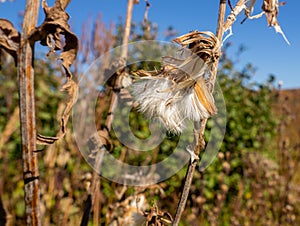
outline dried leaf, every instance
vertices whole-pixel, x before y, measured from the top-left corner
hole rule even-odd
[[[280,4],[279,4],[278,0],[264,0],[262,8],[265,13],[268,24],[268,26],[273,26],[276,32],[281,34],[286,42],[289,44],[290,44],[282,30],[279,24],[277,17],[278,17],[279,7]]]
[[[16,64],[17,62],[17,53],[19,46],[20,38],[20,34],[16,29],[11,22],[5,19],[1,19],[0,17],[0,59],[1,57],[1,50],[3,49],[13,57],[15,61]],[[0,66],[1,68],[1,63]]]
[[[216,36],[211,32],[209,31],[202,32],[196,31],[194,31],[187,34],[181,36],[173,40],[175,42],[181,45],[182,45],[183,48],[187,47],[195,54],[196,54],[208,64],[214,62],[219,58],[220,54],[220,43]]]
[[[55,137],[50,137],[41,135],[37,135],[37,144],[44,145],[48,145],[53,143],[65,135],[66,131],[67,124],[69,117],[71,111],[73,106],[77,100],[78,94],[78,84],[69,78],[66,84],[64,84],[61,90],[62,91],[66,91],[68,94],[68,99],[66,103],[66,106],[61,117],[60,122],[60,128],[58,132]]]
[[[56,0],[56,1],[53,7],[48,7],[48,6],[45,0],[42,1],[42,6],[46,15],[45,20],[42,25],[35,29],[30,38],[32,41],[36,41],[40,40],[42,45],[50,47],[50,52],[57,50],[62,50],[60,35],[65,35],[65,45],[61,54],[59,58],[63,61],[63,66],[65,70],[67,77],[72,77],[72,74],[70,70],[71,65],[75,59],[78,51],[78,39],[75,34],[71,32],[68,22],[69,16],[64,10],[60,0]]]
[[[45,0],[42,1],[42,6],[46,15],[45,21],[37,28],[31,33],[30,40],[33,42],[40,41],[41,44],[50,47],[50,52],[54,52],[57,50],[63,50],[59,57],[62,61],[62,65],[65,71],[67,77],[67,81],[62,87],[61,91],[66,91],[68,94],[68,98],[66,102],[66,106],[61,117],[60,122],[60,128],[58,132],[55,137],[51,137],[40,135],[37,136],[37,144],[46,145],[52,144],[57,140],[64,136],[66,132],[67,123],[70,115],[71,110],[73,106],[77,100],[78,92],[78,87],[77,83],[72,80],[72,74],[70,70],[71,65],[75,59],[78,51],[78,39],[76,35],[70,31],[70,27],[68,23],[69,16],[64,10],[67,5],[69,1],[67,0],[65,1],[57,0],[52,8],[48,6]],[[62,48],[61,35],[64,35],[65,39],[65,44]]]
[[[69,97],[66,103],[66,106],[63,112],[61,119],[61,125],[60,130],[57,135],[58,136],[63,136],[65,133],[66,128],[69,116],[73,106],[77,100],[78,94],[78,87],[77,83],[70,79],[69,79],[66,84],[64,84],[61,90],[61,91],[65,91],[67,92]]]
[[[284,33],[281,28],[277,19],[279,10],[279,6],[281,6],[285,4],[285,2],[283,2],[279,3],[278,0],[265,0],[263,1],[262,10],[264,10],[260,13],[256,15],[251,15],[252,12],[255,4],[256,2],[256,0],[250,0],[252,1],[248,2],[247,7],[245,10],[246,17],[250,19],[255,19],[259,18],[265,14],[268,24],[269,27],[274,27],[274,28],[276,32],[281,34],[285,41],[289,44],[290,44]]]

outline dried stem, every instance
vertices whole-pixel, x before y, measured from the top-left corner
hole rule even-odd
[[[124,30],[124,34],[122,42],[123,46],[122,45],[122,50],[121,57],[126,59],[127,58],[128,50],[128,46],[127,46],[129,41],[130,31],[131,27],[132,15],[133,6],[135,2],[135,0],[128,0],[127,9],[126,20]]]
[[[190,189],[192,181],[196,166],[197,166],[197,161],[193,161],[195,162],[190,162],[187,171],[185,179],[184,186],[180,199],[172,225],[175,226],[179,225],[180,220],[183,212],[185,208],[186,203]],[[200,151],[204,149],[205,143],[204,139],[203,137],[206,125],[207,120],[205,118],[200,124],[200,128],[199,128],[198,123],[195,123],[195,129],[194,148],[195,146],[194,153],[198,156],[200,152]],[[218,24],[216,34],[217,38],[222,42],[222,38],[224,33],[224,22],[226,7],[226,0],[220,0],[218,19]],[[217,60],[212,67],[211,84],[214,84],[216,79],[217,70],[218,64],[218,60]],[[213,91],[212,89],[211,92]]]
[[[125,60],[126,60],[128,53],[128,45],[130,33],[131,26],[132,14],[133,6],[135,2],[135,0],[128,0],[127,9],[126,20],[124,30],[124,34],[122,43],[122,47],[121,58]],[[118,93],[114,92],[112,93],[111,100],[109,110],[109,114],[106,121],[106,128],[110,131],[114,116],[113,114],[117,105],[118,99]],[[119,90],[121,86],[121,81],[122,75],[118,75],[115,81],[114,87],[113,87],[115,90]],[[126,61],[124,61],[124,67]]]
[[[218,22],[217,26],[216,35],[221,44],[222,42],[223,35],[225,30],[224,23],[226,8],[226,0],[220,0],[220,3],[218,17]],[[214,85],[215,83],[217,72],[218,65],[219,61],[217,59],[214,64],[212,68],[212,72],[210,80],[210,83]],[[206,124],[206,122],[204,126],[205,128]],[[203,131],[203,133],[205,129],[204,127]]]
[[[90,212],[87,208],[93,208],[94,214],[94,224],[98,226],[98,218],[99,208],[98,201],[99,203],[100,183],[100,177],[96,171],[94,171],[91,189],[88,199],[91,204],[86,206],[85,213]],[[114,112],[117,106],[118,102],[118,92],[121,86],[122,73],[116,75],[115,83],[113,85],[113,92],[111,98],[109,109],[108,111],[109,113],[106,119],[105,127],[109,133],[111,129],[114,117]],[[134,0],[128,0],[127,9],[126,20],[125,24],[121,55],[122,59],[126,60],[128,53],[128,45],[131,27],[132,15],[133,5],[137,2]],[[102,163],[103,157],[103,152],[104,151],[100,150],[96,157],[96,161],[95,165],[96,169],[100,169]],[[88,216],[84,215],[82,220],[81,225],[87,225],[88,221],[86,218]],[[125,61],[121,60],[121,64],[123,64],[118,67],[125,67]]]
[[[195,169],[197,165],[197,161],[193,161],[195,162],[189,164],[188,169],[186,174],[184,187],[181,195],[179,203],[177,207],[176,214],[173,222],[172,225],[175,226],[179,225],[179,222],[182,214],[185,208],[187,199],[188,197],[190,188],[195,170]]]
[[[236,4],[232,11],[227,18],[227,19],[223,26],[223,32],[227,31],[232,25],[236,20],[237,15],[241,13],[245,8],[245,0],[239,0]],[[223,34],[222,35],[223,37]]]
[[[23,24],[18,60],[19,93],[20,118],[21,126],[22,153],[23,157],[23,169],[25,201],[26,225],[41,225],[41,220],[39,204],[40,201],[38,161],[36,150],[36,131],[35,112],[34,89],[34,69],[33,65],[34,51],[34,43],[30,43],[28,39],[29,35],[35,27],[38,20],[39,0],[27,0]]]

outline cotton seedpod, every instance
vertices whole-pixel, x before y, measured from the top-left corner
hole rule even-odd
[[[158,118],[164,124],[168,131],[178,134],[182,132],[186,120],[199,121],[202,119],[207,118],[213,115],[217,112],[213,97],[208,87],[208,79],[210,75],[212,65],[219,56],[220,45],[218,39],[210,32],[202,32],[194,31],[173,40],[183,47],[175,56],[166,56],[162,58],[162,65],[160,70],[156,71],[149,71],[139,70],[134,74],[139,78],[132,84],[132,95],[139,104],[138,110],[151,119]]]

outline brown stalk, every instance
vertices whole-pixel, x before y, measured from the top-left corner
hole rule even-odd
[[[128,0],[127,8],[126,19],[124,30],[124,34],[122,42],[121,58],[125,60],[123,63],[125,67],[125,64],[128,53],[128,45],[130,33],[131,26],[132,16],[133,5],[135,4],[136,0]],[[109,110],[109,114],[106,120],[105,124],[108,131],[110,131],[114,116],[113,114],[117,105],[118,99],[118,93],[114,92],[113,91],[111,98],[111,100]],[[118,90],[121,86],[121,80],[122,74],[118,75],[115,81],[115,84],[113,84],[113,88]]]
[[[187,171],[184,184],[183,190],[179,201],[174,219],[172,225],[175,226],[179,225],[180,220],[183,212],[185,208],[191,185],[194,173],[198,162],[196,161],[192,161],[194,162],[190,162]],[[198,156],[201,150],[203,150],[205,145],[205,142],[203,137],[207,121],[206,119],[201,121],[200,126],[199,123],[195,122],[194,131],[195,131],[194,144],[195,150],[194,148],[194,153]],[[220,42],[221,44],[224,31],[224,26],[223,28],[224,23],[226,8],[226,0],[220,0],[219,6],[218,21],[216,35]],[[213,84],[215,83],[217,71],[218,63],[219,59],[218,61],[217,59],[212,68],[212,73],[210,81],[212,85]],[[213,90],[210,91],[213,92]]]
[[[124,30],[124,34],[122,42],[122,48],[121,57],[123,58],[127,58],[128,51],[128,47],[127,47],[129,40],[131,26],[132,16],[133,5],[136,3],[136,0],[128,0],[127,8],[126,19]]]
[[[89,202],[85,209],[84,213],[85,213],[82,219],[81,226],[88,224],[88,217],[86,214],[87,212],[88,214],[93,206],[94,218],[94,225],[98,225],[99,206],[98,204],[99,200],[100,186],[100,177],[96,171],[94,171],[90,194],[89,194],[87,202]],[[124,67],[128,53],[128,45],[130,33],[131,26],[132,16],[133,5],[138,2],[135,0],[128,0],[127,9],[126,20],[124,30],[124,34],[122,42],[121,59],[120,63],[123,65],[118,67]],[[122,73],[116,73],[116,76],[114,84],[112,84],[114,92],[112,94],[109,109],[109,113],[106,119],[105,125],[107,136],[111,128],[114,117],[114,112],[117,106],[118,100],[118,91],[121,86]],[[103,152],[104,151],[100,149],[96,157],[96,161],[95,166],[97,170],[101,167]],[[103,138],[108,139],[108,137]]]
[[[18,57],[19,96],[20,117],[21,129],[22,152],[23,160],[23,170],[25,202],[26,224],[29,225],[41,225],[40,209],[39,204],[40,200],[38,160],[36,151],[36,131],[35,112],[34,89],[34,68],[33,64],[34,60],[34,42],[29,42],[29,35],[35,28],[38,18],[39,0],[27,0],[22,29],[21,39]]]

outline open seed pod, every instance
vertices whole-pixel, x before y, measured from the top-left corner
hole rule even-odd
[[[187,119],[195,121],[199,121],[204,118],[207,118],[216,113],[216,109],[213,97],[207,86],[207,82],[210,75],[213,63],[219,58],[220,52],[220,44],[215,35],[210,32],[204,32],[194,31],[174,39],[174,41],[183,47],[175,56],[166,56],[162,58],[162,65],[160,71],[148,71],[140,70],[134,73],[140,77],[133,85],[133,95],[135,99],[139,104],[139,110],[150,118],[159,118],[170,132],[176,133],[180,133],[184,127],[184,121]]]

